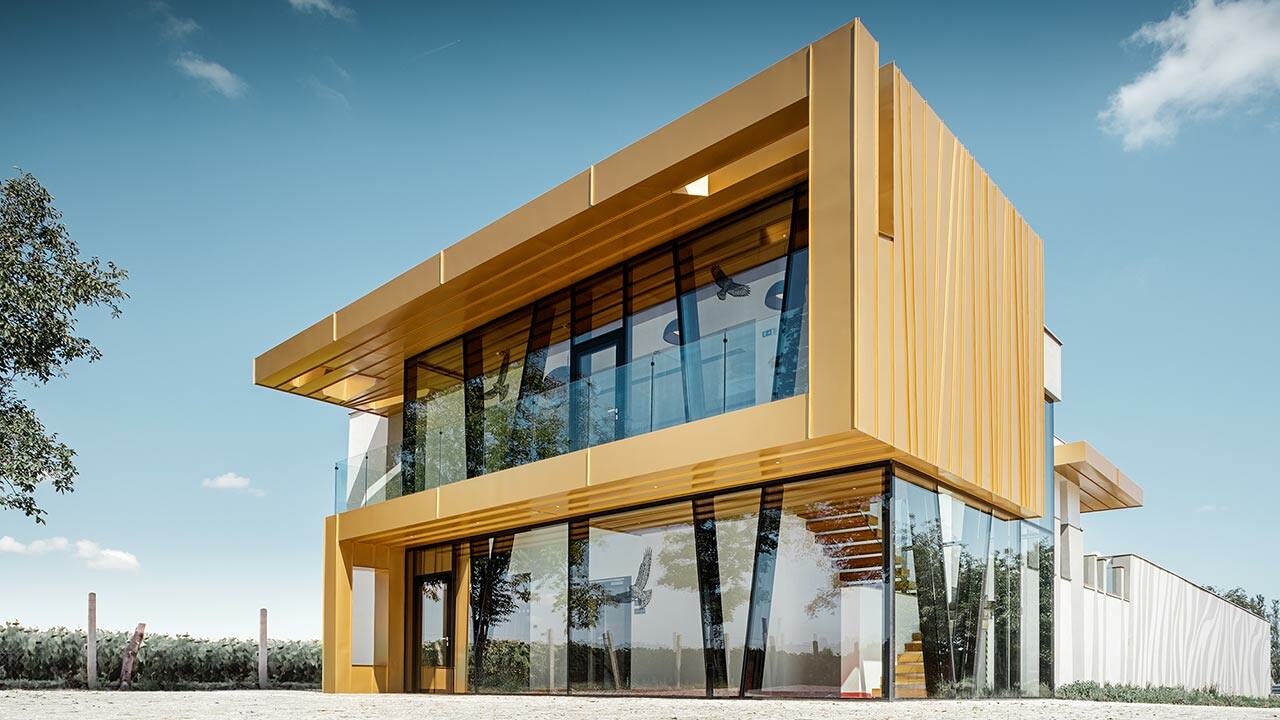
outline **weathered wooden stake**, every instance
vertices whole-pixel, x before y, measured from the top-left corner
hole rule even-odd
[[[132,675],[136,658],[145,634],[145,623],[139,623],[125,649],[122,659],[121,671],[118,690],[131,690]]]
[[[673,643],[675,654],[675,686],[678,690],[681,686],[681,664],[682,658],[681,635],[673,632]]]
[[[258,673],[259,689],[266,689],[268,686],[268,641],[267,618],[267,609],[263,608],[260,611],[260,625],[258,655]]]
[[[619,668],[610,630],[603,633],[603,639],[611,667],[613,684],[615,690],[621,688],[621,680],[619,674]]]
[[[548,657],[548,670],[549,674],[548,689],[550,691],[556,687],[555,682],[555,657],[554,632],[554,628],[548,628],[547,633]]]
[[[97,688],[96,628],[96,593],[90,592],[88,596],[88,620],[86,638],[86,671],[87,687],[92,690]]]

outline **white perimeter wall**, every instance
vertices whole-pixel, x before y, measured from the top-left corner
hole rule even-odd
[[[1128,600],[1083,586],[1083,531],[1079,528],[1078,491],[1059,476],[1059,547],[1059,570],[1055,598],[1055,660],[1057,685],[1078,681],[1133,685],[1173,686],[1194,689],[1213,687],[1224,693],[1265,697],[1270,691],[1270,628],[1264,620],[1135,555],[1111,556],[1111,564],[1125,568],[1125,587],[1119,590]],[[1095,584],[1105,584],[1105,578],[1099,576]]]

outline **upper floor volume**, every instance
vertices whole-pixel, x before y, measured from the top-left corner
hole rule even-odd
[[[1016,518],[1044,514],[1043,270],[1041,241],[894,64],[879,64],[878,45],[856,20],[589,168],[262,354],[254,362],[255,383],[388,418],[383,434],[338,470],[338,512],[407,494],[385,513],[352,512],[340,538],[445,537],[636,503],[891,459]]]

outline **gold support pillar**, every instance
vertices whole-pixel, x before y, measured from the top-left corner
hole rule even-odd
[[[865,283],[874,288],[875,267],[859,267],[856,250],[859,243],[877,241],[877,137],[878,45],[858,20],[810,45],[809,128],[810,335],[810,386],[821,391],[809,394],[809,438],[845,432],[855,428],[855,375],[868,359],[854,341],[856,324],[867,320],[862,315],[875,309],[854,301]]]
[[[351,674],[351,617],[353,550],[352,543],[343,543],[338,540],[339,516],[326,516],[324,528],[323,611],[322,690],[327,693],[346,692],[350,686]]]

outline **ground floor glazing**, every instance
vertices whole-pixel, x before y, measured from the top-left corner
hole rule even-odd
[[[409,551],[408,681],[411,689],[489,693],[552,693],[859,698],[1038,696],[1052,693],[1052,638],[1053,534],[1036,522],[1007,518],[899,466],[882,465],[624,510]]]

